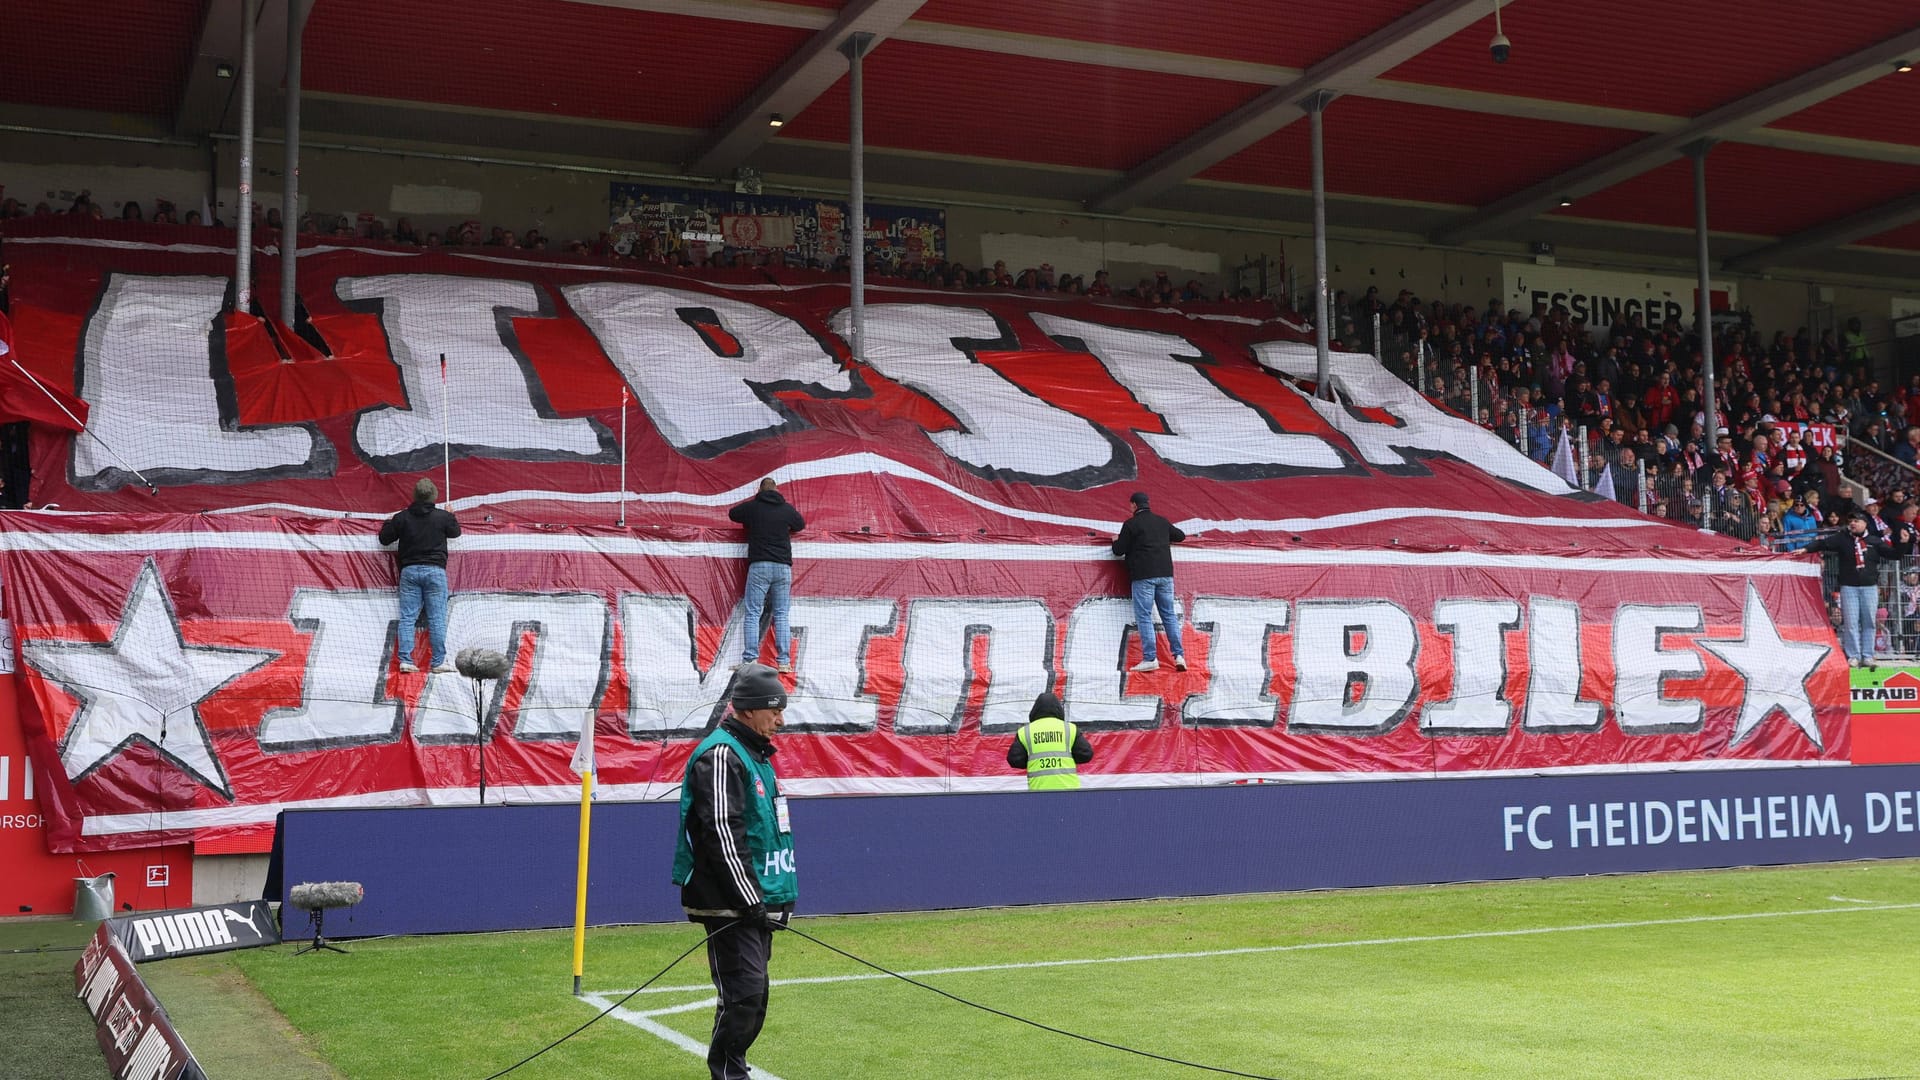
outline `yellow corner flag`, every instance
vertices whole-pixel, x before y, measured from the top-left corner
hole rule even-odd
[[[573,994],[579,996],[582,990],[587,901],[591,804],[595,765],[594,742],[594,716],[589,714],[583,724],[577,747],[569,766],[581,777],[581,791],[578,839],[575,917],[573,945]]]

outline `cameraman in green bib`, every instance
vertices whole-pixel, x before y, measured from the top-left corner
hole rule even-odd
[[[1029,790],[1071,790],[1081,787],[1077,767],[1093,760],[1093,749],[1078,727],[1064,719],[1064,707],[1059,698],[1051,692],[1041,692],[1030,711],[1029,721],[1018,730],[1006,754],[1009,767],[1026,770]]]
[[[787,692],[774,669],[752,662],[736,671],[730,696],[731,714],[693,750],[683,778],[673,875],[689,918],[707,929],[709,968],[718,998],[708,1059],[712,1080],[747,1080],[750,1074],[745,1055],[763,1027],[768,1001],[768,970],[773,932],[787,925],[797,897],[790,816],[772,766],[772,736],[782,728]]]

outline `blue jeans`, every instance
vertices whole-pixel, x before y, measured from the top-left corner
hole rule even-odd
[[[777,660],[782,666],[790,661],[791,636],[789,618],[792,566],[765,560],[748,563],[744,598],[742,659],[747,662],[757,660],[762,639],[761,621],[763,609],[771,607]]]
[[[1184,656],[1179,615],[1175,605],[1173,577],[1161,577],[1132,581],[1132,598],[1136,625],[1141,641],[1143,662],[1157,662],[1157,641],[1153,623],[1153,616],[1156,606],[1165,630],[1173,657],[1179,658]]]
[[[1840,586],[1841,618],[1840,637],[1844,652],[1850,661],[1868,661],[1874,658],[1878,600],[1878,589],[1874,586]]]
[[[411,663],[416,639],[418,621],[424,604],[433,666],[445,663],[448,596],[448,580],[445,568],[431,565],[409,565],[400,570],[398,587],[400,612],[397,636],[399,661],[403,664]]]

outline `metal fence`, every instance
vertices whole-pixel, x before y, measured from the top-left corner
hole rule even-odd
[[[1876,659],[1888,662],[1913,662],[1920,659],[1920,555],[1881,563],[1879,570],[1879,585],[1876,609],[1876,632],[1873,652]],[[1822,593],[1830,623],[1837,628],[1840,620],[1837,567],[1838,553],[1824,552],[1820,554],[1822,570]],[[1794,551],[1805,546],[1807,538],[1774,538],[1769,545],[1776,551]]]

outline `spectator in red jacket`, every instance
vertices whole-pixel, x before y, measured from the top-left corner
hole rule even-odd
[[[1652,386],[1647,389],[1643,401],[1650,427],[1656,430],[1662,429],[1671,422],[1680,400],[1678,392],[1672,385],[1671,375],[1663,370],[1657,375]]]

